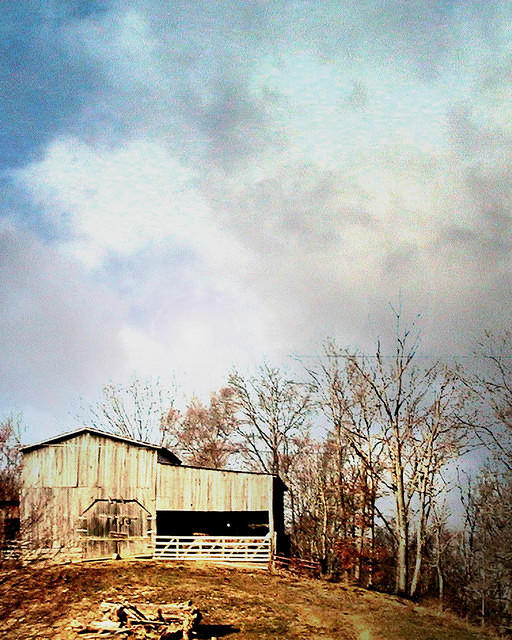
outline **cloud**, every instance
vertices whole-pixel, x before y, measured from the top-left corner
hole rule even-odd
[[[87,383],[110,371],[105,354],[115,348],[113,369],[186,373],[191,387],[214,388],[233,362],[254,363],[259,355],[280,359],[290,352],[317,351],[325,335],[370,349],[389,321],[388,304],[401,297],[411,315],[425,314],[425,349],[468,352],[480,327],[503,324],[507,312],[493,313],[511,294],[510,166],[510,59],[507,30],[512,16],[503,3],[362,0],[342,2],[176,2],[171,5],[140,0],[132,3],[55,4],[3,20],[22,44],[18,82],[8,85],[22,120],[9,115],[16,167],[1,177],[10,195],[2,201],[11,208],[9,233],[19,238],[27,261],[35,254],[43,266],[35,280],[54,304],[40,307],[31,284],[14,278],[12,290],[23,290],[37,309],[33,326],[66,317],[76,305],[75,290],[86,300],[100,296],[96,309],[115,308],[105,352],[94,319],[89,333],[100,354]],[[30,100],[30,86],[40,87],[41,118]],[[90,327],[75,317],[82,343]],[[73,287],[57,287],[59,279],[73,278]],[[54,345],[48,329],[40,341]],[[50,58],[47,73],[39,59]],[[46,370],[38,359],[34,370]]]
[[[140,374],[165,376],[179,369],[180,380],[186,379],[188,387],[206,394],[205,389],[220,385],[225,374],[237,362],[256,364],[258,354],[281,339],[269,321],[265,302],[246,289],[247,278],[258,259],[257,254],[232,232],[223,229],[217,214],[206,201],[198,187],[196,174],[180,165],[163,145],[152,142],[133,141],[115,149],[87,145],[74,138],[63,138],[50,146],[44,159],[12,174],[19,188],[25,188],[41,211],[46,222],[62,232],[56,243],[60,252],[82,264],[89,272],[92,279],[100,279],[121,296],[124,303],[120,336],[127,369],[133,368]]]
[[[69,253],[91,267],[100,266],[110,253],[128,256],[151,244],[171,238],[178,244],[190,243],[200,246],[204,241],[205,227],[208,223],[208,208],[194,188],[194,174],[172,158],[161,144],[142,141],[130,142],[113,150],[105,147],[92,147],[75,138],[57,138],[48,149],[43,160],[29,165],[13,174],[17,184],[25,188],[42,211],[44,219],[62,232],[62,243]]]
[[[27,232],[4,220],[0,226],[0,280],[2,284],[2,303],[0,309],[0,334],[2,338],[2,359],[0,365],[0,391],[4,403],[10,402],[15,406],[26,404],[43,409],[65,401],[71,395],[78,399],[80,394],[87,394],[109,375],[114,375],[124,368],[123,354],[119,337],[119,319],[122,305],[117,298],[103,287],[91,285],[77,266]]]
[[[0,168],[19,166],[36,155],[57,133],[66,130],[86,102],[97,92],[102,84],[101,69],[89,58],[82,55],[69,35],[68,26],[85,15],[96,15],[102,3],[91,3],[86,12],[82,2],[63,2],[30,0],[22,4],[14,0],[4,0],[0,20],[0,52],[2,59],[0,78],[2,89],[0,96],[0,146],[2,150]]]
[[[175,156],[195,165],[199,162],[226,164],[234,164],[275,141],[269,133],[273,123],[266,103],[273,98],[268,92],[253,91],[249,84],[251,69],[257,64],[264,33],[261,29],[265,21],[258,3],[213,5],[209,3],[173,3],[172,9],[153,3],[135,2],[128,7],[113,2],[111,11],[73,22],[67,26],[66,37],[73,41],[77,55],[96,67],[101,86],[83,102],[83,108],[68,128],[68,132],[92,141],[107,140],[114,144],[121,144],[128,138],[164,141]]]

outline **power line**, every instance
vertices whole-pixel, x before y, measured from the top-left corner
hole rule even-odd
[[[412,357],[408,355],[398,356],[395,354],[373,354],[359,352],[354,354],[330,354],[326,353],[322,354],[288,354],[288,357],[297,359],[308,358],[328,358],[333,359],[342,358],[346,359],[361,358],[383,358],[402,359]],[[512,354],[487,355],[469,354],[457,354],[453,353],[440,355],[432,354],[414,354],[411,359],[416,359],[420,358],[427,359],[436,359],[438,360],[451,358],[458,359],[492,360],[504,358],[508,359],[512,358]]]

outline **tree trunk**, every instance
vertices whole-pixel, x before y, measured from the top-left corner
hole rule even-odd
[[[327,535],[328,521],[327,502],[324,490],[322,487],[321,493],[321,497],[323,510],[322,525],[321,546],[322,570],[325,575],[329,570],[329,565],[327,555]]]
[[[373,583],[375,564],[375,498],[372,484],[372,493],[370,507],[370,559],[368,569],[368,575],[367,588],[373,588]]]
[[[410,596],[413,597],[417,591],[419,580],[421,568],[423,551],[423,536],[419,525],[416,537],[416,550],[415,563],[413,575],[410,588]]]
[[[356,563],[354,569],[354,579],[359,585],[361,580],[361,570],[362,558],[364,543],[364,532],[365,530],[364,525],[360,524],[362,525],[355,530],[359,530],[359,535],[357,541],[357,558]],[[364,518],[364,515],[360,516]]]
[[[439,607],[442,612],[444,608],[444,581],[442,571],[439,563],[438,562],[436,568],[438,580],[438,591]]]
[[[486,610],[486,583],[487,585],[485,569],[483,567],[480,572],[482,577],[481,606],[481,626],[485,626]]]
[[[397,572],[396,579],[396,593],[399,595],[407,595],[407,590],[408,558],[408,553],[407,534],[403,525],[399,527],[398,536]]]
[[[401,461],[400,434],[398,432],[398,426],[395,424],[394,463],[395,489],[394,489],[396,509],[396,531],[398,543],[395,590],[398,595],[408,595],[408,522],[407,509],[405,499],[405,492],[403,472],[403,467]]]
[[[422,562],[425,537],[426,522],[427,520],[426,512],[427,490],[427,473],[424,473],[422,480],[419,501],[420,499],[420,511],[416,537],[416,551],[415,566],[410,588],[410,596],[414,596],[417,590],[419,582]]]

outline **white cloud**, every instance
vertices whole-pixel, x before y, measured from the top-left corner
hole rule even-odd
[[[198,202],[186,202],[187,196],[183,191],[183,184],[190,179],[177,163],[173,163],[156,144],[132,143],[118,150],[95,149],[76,139],[56,139],[49,148],[42,162],[32,164],[17,173],[17,177],[31,193],[35,202],[42,207],[48,219],[68,234],[70,250],[77,246],[81,256],[93,263],[111,251],[125,255],[135,252],[147,243],[174,232],[176,236],[183,235],[189,208],[192,219],[196,214]],[[86,251],[88,245],[90,250],[89,256]]]
[[[2,358],[0,364],[0,391],[3,403],[11,403],[18,407],[26,404],[42,411],[66,402],[71,395],[76,399],[92,390],[108,375],[115,375],[124,369],[124,360],[122,347],[118,338],[118,330],[123,303],[102,285],[93,285],[78,266],[12,223],[4,221],[0,226],[0,280],[2,284],[2,304],[0,310],[0,334],[2,338]]]
[[[178,283],[173,295],[152,297],[152,307],[148,311],[148,321],[138,326],[125,325],[120,334],[131,370],[146,377],[158,375],[163,381],[174,376],[186,395],[193,393],[206,398],[210,392],[225,384],[227,374],[232,367],[255,368],[268,350],[275,357],[283,358],[289,351],[289,345],[281,334],[281,327],[276,324],[266,303],[251,291],[233,286],[216,288],[214,281],[205,281],[203,288],[183,290]]]
[[[16,172],[15,177],[31,194],[34,201],[43,211],[45,216],[64,236],[63,241],[66,251],[91,267],[99,267],[111,255],[129,256],[149,245],[158,245],[169,242],[196,250],[199,257],[216,259],[225,252],[236,253],[241,259],[241,254],[235,242],[229,243],[217,231],[212,213],[195,186],[195,175],[172,157],[161,143],[141,141],[132,141],[115,149],[91,146],[75,138],[58,138],[49,147],[42,161],[34,163]]]
[[[213,390],[232,364],[251,365],[264,357],[279,359],[289,352],[315,350],[326,335],[337,335],[341,343],[371,344],[384,325],[388,302],[396,302],[400,292],[410,312],[425,312],[433,332],[425,338],[440,351],[469,350],[479,327],[501,321],[492,312],[509,295],[511,283],[509,106],[509,10],[493,11],[494,2],[476,10],[476,3],[448,12],[442,4],[423,0],[391,3],[394,12],[373,1],[312,3],[246,3],[175,3],[173,9],[140,0],[129,9],[122,7],[66,26],[67,44],[76,43],[76,55],[92,60],[99,71],[97,89],[64,134],[54,137],[38,160],[11,175],[28,194],[45,224],[53,228],[55,273],[42,271],[40,288],[73,265],[89,299],[98,280],[110,287],[104,306],[122,307],[109,331],[125,368],[150,375],[174,373],[192,389]],[[63,316],[76,299],[60,288],[52,306]],[[50,308],[35,317],[51,317]]]

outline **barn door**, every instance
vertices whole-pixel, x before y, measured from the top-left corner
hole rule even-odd
[[[151,514],[143,505],[136,500],[110,499],[97,499],[82,513],[79,531],[82,538],[82,553],[84,557],[89,558],[111,557],[117,555],[124,557],[149,553],[151,546]]]

